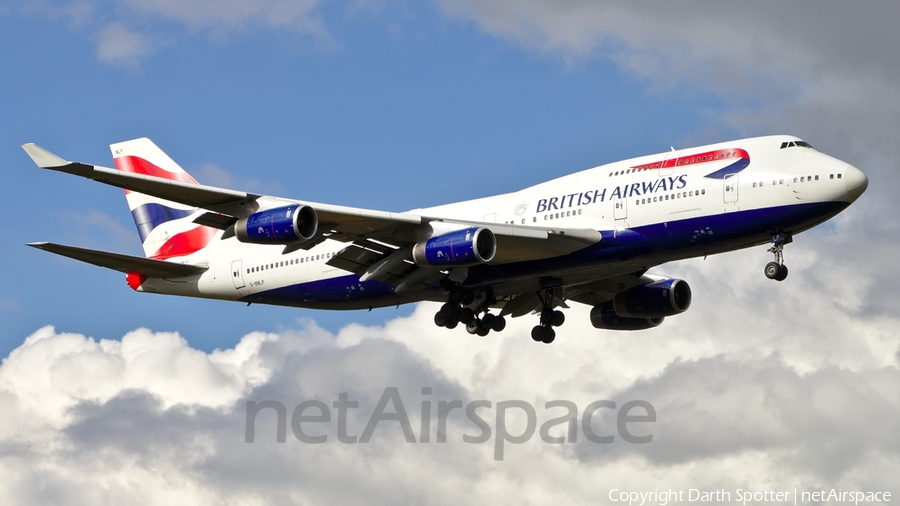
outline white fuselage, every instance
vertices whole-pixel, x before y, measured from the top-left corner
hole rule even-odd
[[[835,215],[857,198],[866,176],[850,165],[806,146],[782,146],[802,140],[787,135],[740,140],[642,157],[588,169],[507,194],[410,211],[431,218],[546,228],[592,229],[600,231],[606,242],[629,230],[644,233],[655,248],[641,260],[645,266],[657,265],[666,261],[746,247],[766,241],[766,232],[782,227],[796,234]],[[209,266],[204,274],[185,280],[148,279],[139,289],[143,291],[252,302],[257,294],[267,294],[263,302],[299,306],[341,308],[341,300],[355,301],[346,308],[366,307],[366,290],[373,290],[351,273],[325,264],[348,244],[329,240],[309,249],[282,254],[284,246],[244,244],[232,237],[220,241],[221,232],[208,247],[175,261]],[[508,269],[510,276],[522,280],[552,271],[573,283],[588,280],[615,261],[598,255],[595,269],[582,260],[535,263]],[[375,290],[370,307],[434,297],[430,295],[408,295],[406,300],[387,296],[385,290]],[[680,223],[695,231],[703,240],[676,235]],[[503,278],[475,278],[502,284]],[[581,273],[568,280],[565,269]],[[280,290],[291,290],[280,302]],[[734,167],[733,174],[720,173],[728,167]],[[318,300],[317,291],[329,294]],[[660,235],[671,227],[671,236]],[[284,205],[275,199],[270,206]]]

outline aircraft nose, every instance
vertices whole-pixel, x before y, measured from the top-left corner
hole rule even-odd
[[[867,189],[868,183],[868,179],[863,172],[853,166],[848,166],[845,172],[844,177],[845,185],[848,197],[854,202]]]

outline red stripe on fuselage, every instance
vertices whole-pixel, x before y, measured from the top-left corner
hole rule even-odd
[[[213,228],[204,226],[197,226],[199,227],[175,235],[168,239],[150,258],[163,260],[174,257],[185,256],[194,253],[207,246],[215,234],[217,230]]]
[[[670,168],[680,166],[694,165],[704,163],[723,160],[736,160],[742,158],[749,160],[749,155],[746,150],[735,148],[729,148],[701,153],[649,163],[631,167],[631,168],[640,170]]]

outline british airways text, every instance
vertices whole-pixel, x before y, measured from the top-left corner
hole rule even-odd
[[[647,195],[661,191],[679,190],[685,187],[687,174],[676,177],[661,177],[654,181],[647,181],[616,187],[610,192],[609,198],[629,198],[633,196]],[[552,197],[538,200],[535,212],[540,213],[545,211],[562,209],[591,204],[605,201],[608,188],[604,189],[564,195],[560,197]]]

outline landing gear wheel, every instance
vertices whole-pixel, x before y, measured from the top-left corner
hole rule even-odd
[[[556,334],[554,328],[547,326],[549,327],[542,327],[541,336],[541,341],[546,344],[550,344],[555,340]]]
[[[475,315],[474,311],[470,308],[463,308],[460,312],[459,318],[460,322],[464,323],[464,324],[468,325],[475,320]]]
[[[552,326],[558,327],[562,325],[565,321],[565,315],[562,311],[556,310],[552,312],[552,317],[550,322]]]
[[[490,313],[486,313],[481,319],[482,325],[489,329],[493,329],[494,324],[496,316]]]
[[[767,278],[782,281],[787,277],[788,270],[784,263],[784,255],[783,250],[785,245],[792,242],[791,232],[777,232],[772,234],[771,241],[773,245],[767,252],[774,254],[775,258],[774,262],[769,262],[765,267],[764,272]]]
[[[443,327],[445,326],[447,322],[446,317],[442,311],[439,311],[435,313],[434,320],[435,325],[439,327]]]
[[[483,322],[479,324],[476,334],[481,337],[485,337],[490,333],[491,329],[491,328],[487,326],[486,326]]]
[[[457,327],[459,323],[459,320],[455,319],[451,319],[451,320],[445,322],[444,326],[448,329],[453,329]]]
[[[467,332],[472,335],[476,335],[480,329],[481,325],[479,320],[474,319],[468,323],[467,322],[465,327]]]
[[[538,342],[542,341],[542,334],[544,327],[538,325],[532,328],[531,335],[532,339],[536,342]]]
[[[788,275],[788,269],[786,265],[781,265],[780,267],[780,271],[776,277],[774,279],[777,281],[781,281],[785,280]]]
[[[494,332],[500,332],[504,330],[506,326],[506,319],[502,316],[498,316],[494,318],[491,328]]]

